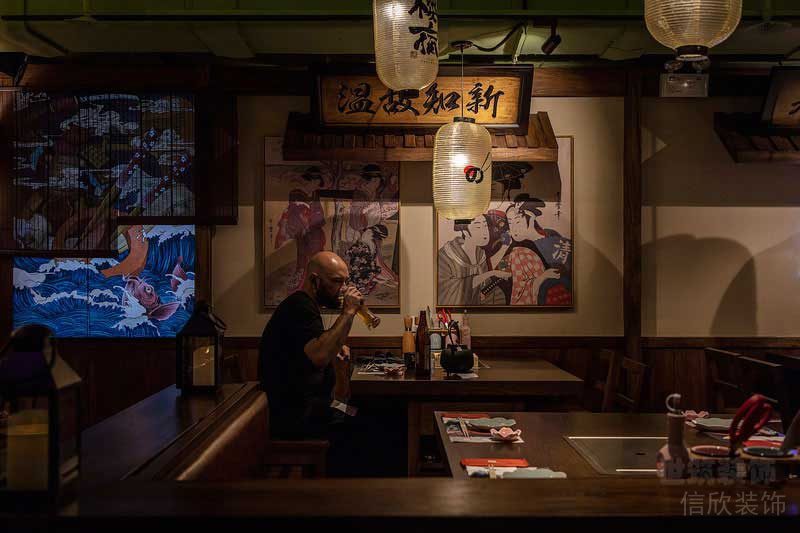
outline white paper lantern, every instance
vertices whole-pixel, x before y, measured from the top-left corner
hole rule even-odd
[[[487,129],[470,118],[455,117],[453,122],[441,126],[436,133],[433,160],[433,194],[434,204],[439,214],[445,218],[453,220],[475,218],[487,209],[490,201],[492,176],[491,137]]]
[[[408,97],[416,97],[418,92],[435,81],[438,71],[438,23],[437,0],[373,0],[374,49],[375,48],[377,74],[383,84],[396,91],[408,91]]]
[[[741,18],[742,8],[742,0],[645,0],[645,19],[648,30],[658,42],[677,51],[678,59],[686,61],[699,61],[707,58],[708,49],[726,40],[736,28]]]

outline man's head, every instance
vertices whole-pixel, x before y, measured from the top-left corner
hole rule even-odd
[[[545,207],[545,203],[539,199],[535,198],[531,198],[528,194],[520,194],[514,198],[514,202],[507,208],[506,213],[508,219],[509,229],[511,236],[515,241],[520,242],[528,239],[535,238],[537,231],[536,217],[542,214],[540,207]]]
[[[349,271],[346,263],[337,254],[327,251],[323,251],[314,255],[309,261],[306,271],[304,289],[318,304],[331,309],[335,309],[340,307],[339,295],[344,285],[349,278]]]

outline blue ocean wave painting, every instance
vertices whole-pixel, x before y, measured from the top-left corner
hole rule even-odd
[[[125,227],[120,242],[121,251],[117,258],[57,259],[15,256],[13,270],[14,293],[13,297],[14,327],[30,324],[42,324],[52,329],[57,337],[174,337],[188,319],[194,307],[195,226],[139,226]]]

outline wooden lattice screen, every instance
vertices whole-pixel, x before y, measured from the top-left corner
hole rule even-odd
[[[234,98],[212,98],[205,94],[166,92],[48,92],[19,88],[0,89],[0,142],[0,253],[81,257],[115,254],[118,224],[218,224],[235,223],[238,205],[236,195],[236,104]],[[195,112],[199,99],[203,101],[203,115]]]

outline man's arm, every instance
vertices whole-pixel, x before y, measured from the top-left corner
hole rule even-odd
[[[339,353],[347,338],[351,329],[356,310],[351,310],[345,309],[339,316],[332,327],[326,331],[317,338],[310,341],[305,345],[304,350],[306,354],[313,364],[318,368],[325,368],[335,356]]]
[[[357,289],[351,286],[345,290],[343,299],[342,312],[332,327],[317,338],[310,341],[304,346],[304,351],[314,366],[318,368],[325,368],[335,356],[339,353],[347,338],[351,329],[354,317],[363,302],[363,297]]]

